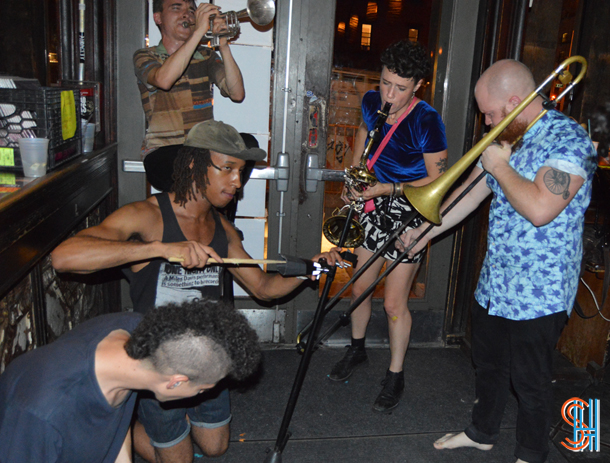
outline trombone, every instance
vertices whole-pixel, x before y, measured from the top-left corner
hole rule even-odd
[[[579,55],[567,59],[556,68],[535,91],[528,96],[479,142],[454,165],[438,179],[423,187],[403,187],[403,193],[414,207],[407,219],[390,237],[380,250],[374,253],[333,298],[326,303],[335,268],[330,269],[313,320],[297,335],[297,350],[303,354],[293,385],[274,448],[269,450],[265,463],[281,463],[283,450],[290,436],[288,429],[314,349],[331,335],[341,326],[349,323],[349,315],[371,294],[378,283],[397,266],[413,247],[437,224],[441,224],[441,217],[451,210],[486,174],[485,170],[459,194],[443,211],[439,212],[443,198],[452,185],[507,126],[538,96],[543,98],[543,110],[527,127],[526,132],[565,96],[584,77],[587,67],[586,60]],[[431,223],[386,269],[357,299],[352,302],[347,311],[342,314],[335,324],[329,327],[323,334],[319,335],[324,317],[334,306],[345,291],[404,231],[411,221],[420,214]],[[554,101],[542,93],[545,86],[556,77],[566,88]],[[581,65],[580,73],[574,80],[567,67],[578,61]],[[304,344],[301,340],[304,335],[309,333],[310,339]]]
[[[400,228],[395,231],[384,245],[376,252],[365,263],[326,305],[325,314],[329,313],[350,285],[366,271],[381,254],[401,235],[412,220],[419,214],[432,224],[437,225],[441,223],[441,216],[450,211],[487,173],[483,172],[440,214],[440,207],[444,196],[465,171],[514,119],[537,97],[543,97],[543,109],[528,126],[526,132],[550,110],[555,108],[558,102],[564,97],[584,78],[587,68],[587,60],[581,56],[572,56],[561,63],[544,81],[468,152],[441,176],[429,184],[419,187],[403,185],[403,193],[414,209]],[[429,225],[416,239],[393,263],[387,266],[385,271],[358,297],[340,317],[339,321],[332,326],[316,340],[316,345],[324,341],[341,326],[349,323],[349,315],[371,294],[378,283],[392,271],[425,234],[431,230],[434,225]],[[543,92],[544,88],[556,78],[566,87],[554,100],[550,100]],[[297,351],[303,352],[303,336],[310,332],[312,321],[297,334]],[[574,63],[581,63],[580,71],[575,79],[569,70],[569,66]]]
[[[498,136],[538,95],[544,99],[543,106],[544,110],[540,112],[528,126],[526,132],[532,128],[550,109],[554,109],[556,105],[585,75],[587,68],[587,61],[581,56],[573,56],[562,62],[545,80],[540,86],[529,95],[495,127],[445,173],[434,181],[421,187],[414,187],[404,184],[403,193],[415,209],[428,221],[436,225],[440,224],[441,220],[439,211],[442,200],[450,188],[461,175]],[[551,100],[541,91],[556,77],[566,87],[555,100]],[[578,62],[582,65],[578,75],[574,80],[568,68],[574,62]]]

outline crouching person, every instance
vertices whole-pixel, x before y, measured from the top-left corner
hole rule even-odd
[[[143,315],[136,313],[114,313],[96,317],[79,325],[52,343],[24,354],[13,361],[0,377],[0,462],[5,463],[37,462],[92,463],[132,462],[130,426],[137,396],[136,391],[147,390],[162,403],[195,396],[211,389],[226,375],[242,380],[256,370],[260,360],[260,350],[256,334],[245,318],[230,306],[220,302],[196,300],[178,305],[165,305]]]

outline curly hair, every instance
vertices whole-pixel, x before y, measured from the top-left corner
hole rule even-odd
[[[195,193],[198,191],[205,195],[206,187],[209,183],[207,172],[212,163],[210,151],[207,149],[183,146],[178,151],[173,166],[174,168],[172,176],[173,183],[170,191],[175,193],[175,197],[174,202],[182,207],[188,201],[192,199],[196,199]],[[193,187],[193,179],[195,183]]]
[[[387,68],[390,72],[394,73],[403,78],[413,78],[416,83],[430,74],[432,68],[429,57],[428,52],[420,43],[407,40],[402,40],[391,45],[381,54],[381,64]]]
[[[228,374],[239,381],[246,378],[256,370],[260,362],[261,354],[257,334],[250,326],[246,318],[227,302],[195,299],[181,304],[170,304],[156,308],[148,312],[134,330],[125,346],[128,356],[137,360],[147,360],[157,372],[164,374],[184,374],[195,382],[204,382],[215,374],[214,382]]]

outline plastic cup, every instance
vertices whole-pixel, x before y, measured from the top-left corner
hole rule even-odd
[[[25,177],[40,177],[45,175],[47,170],[48,154],[48,149],[49,139],[43,138],[20,138],[18,141],[23,168]]]
[[[95,133],[96,123],[88,123],[83,125],[83,152],[87,153],[92,151],[93,149]]]

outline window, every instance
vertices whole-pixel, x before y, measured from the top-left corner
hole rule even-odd
[[[388,19],[393,20],[391,19],[397,20],[399,19],[402,11],[402,0],[389,0],[388,3]]]
[[[364,50],[370,50],[371,44],[371,38],[372,26],[369,24],[363,24],[362,27],[361,44],[361,48]]]
[[[368,21],[375,21],[377,18],[378,6],[376,2],[368,2],[367,6],[366,17]]]
[[[358,17],[357,15],[354,15],[350,17],[350,21],[349,25],[352,30],[356,29],[358,26],[359,22]]]

